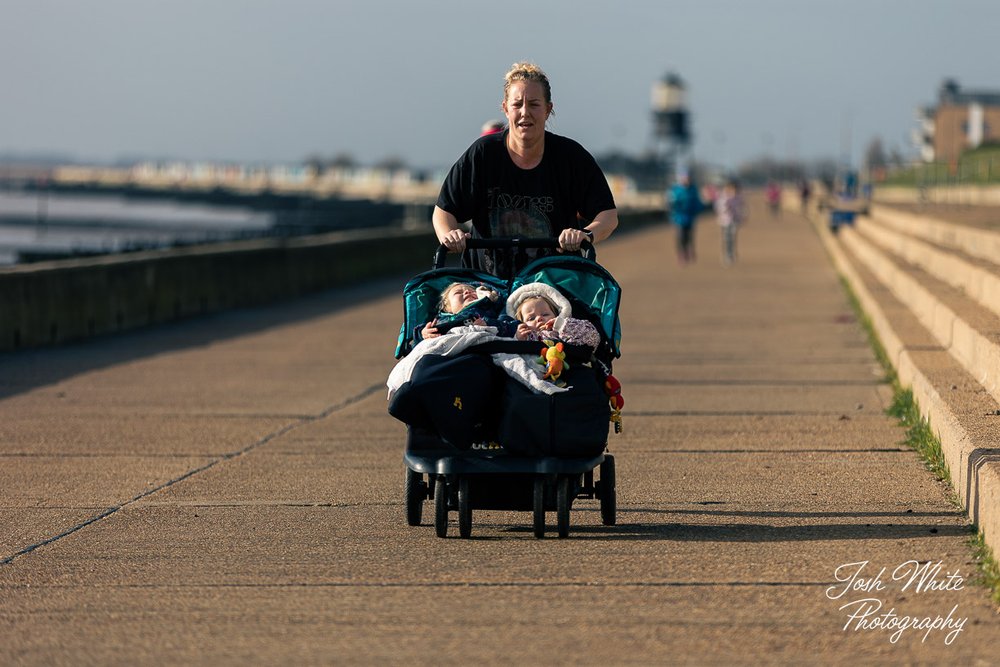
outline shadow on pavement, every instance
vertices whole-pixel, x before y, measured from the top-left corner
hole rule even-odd
[[[885,540],[908,539],[933,535],[941,537],[971,536],[974,530],[967,525],[927,523],[894,523],[893,518],[903,521],[913,517],[961,518],[961,514],[944,512],[832,512],[708,512],[696,510],[655,510],[638,508],[630,509],[619,508],[619,524],[614,526],[571,524],[570,537],[606,540],[654,540],[708,542],[780,542],[846,540]],[[883,520],[872,523],[816,523],[780,526],[755,523],[694,524],[678,522],[660,523],[633,523],[623,520],[622,514],[646,514],[650,513],[749,516],[801,518],[825,518],[852,517],[862,520],[869,517]],[[508,532],[532,532],[529,526],[511,526]],[[598,511],[579,507],[572,512]]]
[[[970,536],[973,532],[966,526],[925,524],[826,524],[783,526],[760,524],[741,524],[695,525],[676,523],[658,524],[636,524],[622,523],[614,527],[596,526],[580,526],[571,528],[571,536],[585,537],[589,539],[691,541],[700,542],[781,542],[847,540],[890,540],[926,537],[930,534],[941,536]]]

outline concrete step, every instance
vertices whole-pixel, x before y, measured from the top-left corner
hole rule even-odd
[[[940,280],[960,290],[981,305],[1000,316],[1000,267],[987,260],[981,259],[960,250],[912,235],[910,230],[893,218],[888,218],[880,214],[860,217],[857,222],[857,229],[874,242],[910,263],[918,266]],[[955,234],[965,233],[960,225],[953,225]]]
[[[859,229],[844,229],[840,241],[860,261],[900,300],[907,305],[919,321],[934,337],[996,400],[1000,399],[1000,317],[966,296],[964,292],[938,279],[921,268],[895,256],[871,241]]]
[[[914,237],[945,247],[960,250],[974,257],[1000,265],[1000,232],[966,225],[955,224],[949,221],[882,206],[872,205],[870,209],[870,215],[887,225]]]
[[[958,256],[941,258],[932,253],[945,254],[940,244],[925,243],[917,247],[911,235],[885,233],[886,226],[860,218],[855,228],[843,226],[836,236],[817,220],[816,227],[836,265],[860,301],[899,376],[900,384],[912,389],[915,399],[940,440],[955,492],[996,553],[1000,551],[1000,452],[996,437],[1000,419],[1000,317],[960,288],[907,259],[907,248],[938,270],[949,261],[971,264]],[[962,238],[966,229],[960,228],[937,238]]]

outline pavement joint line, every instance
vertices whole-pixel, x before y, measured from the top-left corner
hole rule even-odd
[[[200,418],[245,419],[297,419],[301,420],[314,418],[314,415],[305,414],[283,413],[223,413],[202,412],[193,414],[175,413],[167,413],[155,415],[159,417],[174,417],[184,419],[190,419],[192,416]]]
[[[709,416],[724,416],[728,417],[751,416],[792,416],[797,417],[808,416],[839,417],[844,415],[846,411],[804,411],[784,410],[768,411],[764,410],[728,411],[717,411],[707,410],[703,411],[691,410],[678,410],[674,411],[641,411],[629,412],[626,416],[657,417]],[[858,412],[852,409],[846,412]]]
[[[631,379],[628,385],[659,385],[682,386],[748,386],[752,387],[785,386],[795,387],[816,386],[877,386],[886,383],[876,380],[867,381],[853,380],[810,380],[806,381],[796,380],[706,380],[692,379],[688,380],[676,379],[671,380]]]
[[[264,507],[326,508],[390,507],[403,506],[404,502],[370,502],[348,503],[318,502],[286,501],[221,502],[216,503],[210,502],[178,502],[152,501],[145,506],[158,507],[194,508],[196,509],[227,508]]]
[[[93,511],[105,509],[100,507],[92,506],[53,505],[34,505],[30,506],[18,505],[0,505],[0,510],[10,510],[14,511],[33,510],[57,510],[61,511],[70,510],[74,511],[87,510]]]
[[[628,453],[664,453],[671,454],[675,453],[686,454],[778,454],[782,455],[814,453],[849,454],[887,453],[913,453],[912,449],[900,447],[901,448],[874,448],[852,449],[819,448],[807,449],[629,449]]]
[[[320,421],[333,414],[363,400],[384,388],[382,382],[372,385],[358,393],[345,399],[341,402],[328,407],[316,415],[306,416],[267,434],[255,442],[239,450],[222,455],[203,465],[190,470],[183,474],[145,491],[122,503],[111,507],[77,525],[48,538],[27,546],[0,560],[0,566],[9,565],[19,558],[73,534],[95,523],[115,514],[121,510],[161,491],[212,468],[218,464],[246,454],[302,426]]]
[[[103,453],[61,453],[15,452],[0,453],[0,459],[5,458],[52,458],[67,459],[74,458],[95,459],[108,458],[123,459],[127,458],[142,459],[167,459],[190,458],[209,458],[215,456],[222,456],[226,454],[203,454],[189,453],[167,454]]]
[[[288,413],[226,413],[196,412],[188,413],[167,412],[163,413],[147,413],[161,419],[172,419],[189,420],[193,418],[201,419],[205,418],[218,419],[244,419],[248,420],[261,419],[311,419],[315,415]],[[95,412],[78,412],[76,416],[102,416],[107,413],[93,411]]]
[[[915,517],[937,517],[960,518],[960,513],[919,511],[877,512],[819,512],[769,511],[765,510],[757,511],[706,509],[681,508],[677,509],[663,510],[680,514],[704,514],[749,517],[790,518],[869,518],[873,517],[890,518]],[[627,512],[638,512],[643,510],[623,510]]]
[[[782,413],[762,412],[755,412],[751,411],[730,413],[708,412],[685,412],[677,411],[673,413],[654,411],[635,411],[623,416],[637,417],[690,416],[695,417],[706,416],[765,417],[786,416],[827,418],[833,416],[839,417],[846,411],[836,412],[796,412],[790,411]],[[850,419],[872,419],[884,421],[884,414],[872,412],[862,412],[852,409],[845,412],[854,412]]]
[[[196,589],[281,589],[304,588],[634,588],[651,587],[672,588],[703,587],[708,588],[717,587],[726,588],[749,587],[814,587],[836,585],[837,581],[824,581],[795,582],[777,581],[723,581],[719,582],[701,581],[686,582],[676,581],[581,582],[543,582],[533,581],[487,582],[463,581],[449,582],[310,582],[264,583],[188,583],[162,584],[89,584],[85,586],[71,585],[44,585],[45,590],[62,589],[66,590],[103,588],[111,590],[148,590],[185,588]],[[0,585],[0,590],[19,590],[44,587],[38,585],[17,584],[13,585]]]
[[[666,356],[657,365],[661,366],[694,367],[698,368],[713,364],[740,367],[758,367],[768,365],[772,360],[759,357],[752,360],[743,360],[730,357],[714,357],[706,355],[696,362],[683,358],[673,358]],[[791,360],[795,363],[807,363],[815,365],[827,365],[842,366],[846,364],[869,365],[870,359],[845,359],[841,357],[803,357],[796,360]],[[851,345],[851,350],[863,350],[862,345]]]

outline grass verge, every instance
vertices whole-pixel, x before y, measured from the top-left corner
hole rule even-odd
[[[986,543],[983,535],[980,530],[970,538],[969,543],[973,551],[973,555],[979,569],[979,578],[974,582],[991,589],[991,598],[995,604],[1000,605],[1000,566],[991,548]]]
[[[864,311],[849,283],[841,276],[841,282],[855,315],[865,331],[877,359],[885,372],[884,380],[893,387],[893,402],[886,411],[888,415],[895,417],[906,430],[905,444],[917,451],[928,469],[941,481],[947,483],[950,490],[950,500],[964,512],[959,497],[954,493],[951,477],[945,461],[940,441],[932,430],[929,421],[923,417],[910,389],[903,388],[870,319]],[[987,587],[994,603],[1000,605],[1000,564],[978,527],[973,526],[973,533],[967,541],[979,570],[979,577],[973,582]]]

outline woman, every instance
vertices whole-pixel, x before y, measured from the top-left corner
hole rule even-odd
[[[455,163],[443,184],[432,219],[438,241],[451,252],[465,252],[468,234],[458,224],[472,219],[472,236],[482,238],[505,237],[558,237],[561,251],[577,251],[585,240],[596,242],[606,239],[618,225],[617,211],[608,183],[593,157],[575,141],[546,131],[545,123],[553,113],[550,84],[543,71],[531,63],[516,63],[506,75],[502,108],[508,127],[501,132],[481,137]],[[511,257],[502,251],[479,250],[471,256],[473,267],[506,278],[544,250],[530,249]]]

